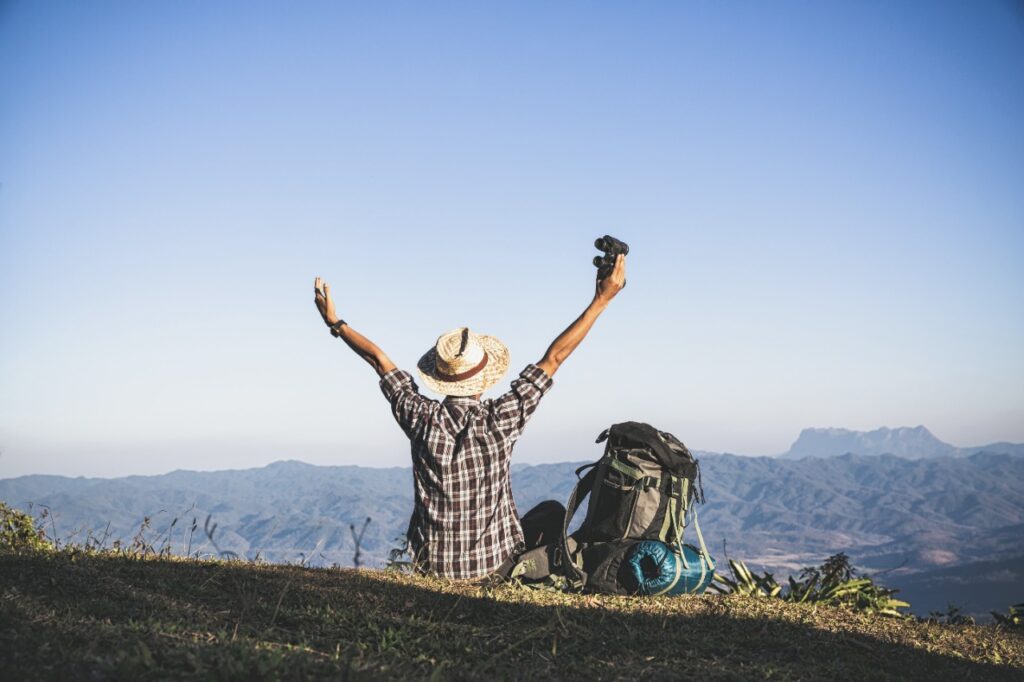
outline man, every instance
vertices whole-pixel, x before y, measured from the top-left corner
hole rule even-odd
[[[398,368],[379,348],[337,316],[328,284],[317,276],[315,283],[315,304],[333,335],[340,338],[379,373],[381,390],[390,403],[395,418],[411,442],[416,503],[407,533],[417,567],[449,578],[468,579],[508,572],[517,553],[549,539],[553,529],[529,528],[525,539],[510,487],[510,453],[526,423],[552,384],[552,377],[593,326],[594,322],[625,284],[625,256],[618,255],[611,275],[597,281],[595,295],[585,311],[555,339],[540,362],[528,365],[512,383],[510,391],[496,399],[480,401],[482,393],[501,379],[510,364],[508,350],[499,340],[461,328],[443,334],[418,363],[418,375],[429,388],[447,397],[441,402],[423,397],[411,376]],[[530,512],[523,521],[542,514]]]

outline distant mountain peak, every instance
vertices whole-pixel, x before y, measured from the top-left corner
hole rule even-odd
[[[906,426],[891,428],[883,426],[871,431],[858,431],[840,427],[812,427],[803,429],[801,433],[821,433],[834,435],[845,434],[924,434],[934,437],[928,429],[924,425],[919,425],[914,427]]]
[[[960,454],[960,449],[938,439],[923,424],[914,427],[906,426],[893,428],[883,427],[870,431],[858,431],[833,427],[804,429],[788,451],[780,457],[791,459],[810,457],[833,457],[845,454],[876,455],[888,454],[913,459],[948,457]]]
[[[314,468],[316,466],[296,459],[290,459],[288,460],[277,460],[262,467],[270,470],[287,471],[299,471]]]

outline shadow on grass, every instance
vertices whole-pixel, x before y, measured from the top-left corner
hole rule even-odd
[[[308,569],[278,566],[57,555],[0,555],[0,678],[118,678],[199,676],[237,679],[407,677],[481,678],[615,678],[662,677],[820,679],[824,678],[1021,679],[1021,668],[966,659],[986,657],[995,647],[1021,665],[1024,643],[986,628],[948,628],[864,617],[834,609],[797,607],[776,602],[715,597],[653,600],[573,598],[500,588],[490,595],[480,588],[348,570]]]

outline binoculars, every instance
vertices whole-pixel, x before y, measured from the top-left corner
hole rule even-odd
[[[594,256],[593,263],[598,269],[598,279],[603,279],[610,275],[614,267],[616,256],[620,254],[625,255],[629,253],[629,245],[608,235],[607,235],[595,240],[595,247],[599,250],[604,252],[604,255]]]

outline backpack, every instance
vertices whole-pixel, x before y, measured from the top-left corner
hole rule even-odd
[[[525,579],[537,579],[551,573],[564,576],[571,586],[591,592],[618,594],[674,594],[703,591],[713,577],[715,565],[706,548],[696,517],[695,502],[704,502],[698,462],[680,440],[643,422],[625,422],[611,426],[597,437],[596,443],[607,442],[601,459],[576,470],[578,481],[567,502],[560,539],[550,545],[533,549],[520,557],[518,574]],[[573,518],[587,496],[591,498],[583,524],[571,535],[567,532]],[[700,548],[683,544],[688,513],[692,517]]]

